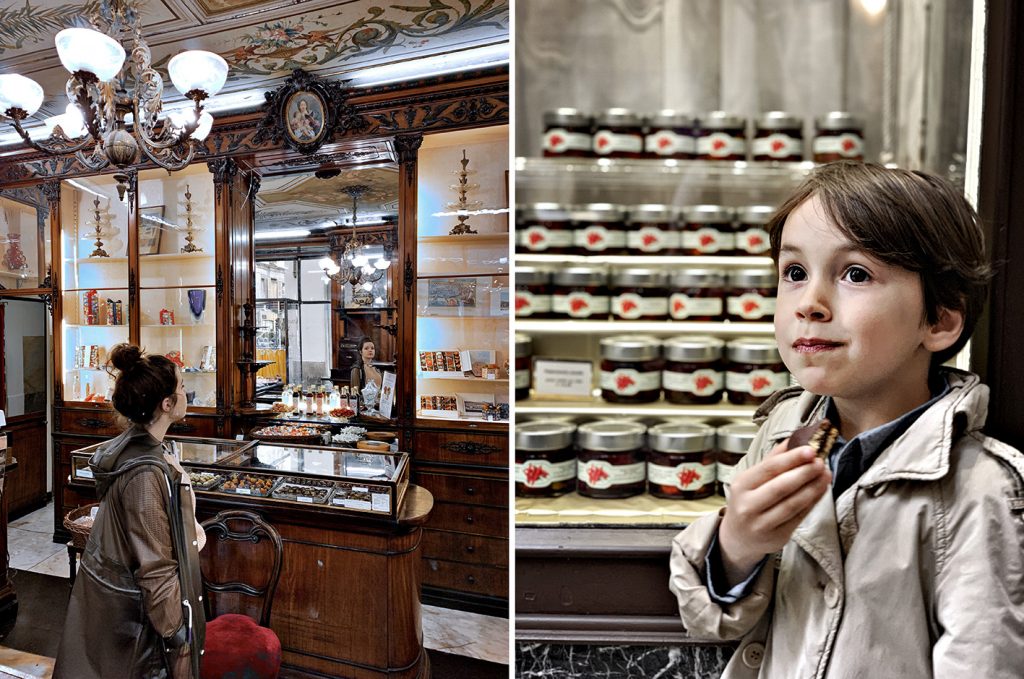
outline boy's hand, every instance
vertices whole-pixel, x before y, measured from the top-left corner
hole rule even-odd
[[[774,447],[762,461],[738,474],[733,478],[728,506],[719,529],[718,542],[727,581],[730,587],[744,580],[766,554],[781,550],[799,524],[830,486],[831,474],[824,462],[817,457],[810,446],[802,446],[786,451],[788,439]]]

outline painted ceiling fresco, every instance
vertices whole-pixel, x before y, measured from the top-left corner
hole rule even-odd
[[[351,218],[352,198],[343,191],[345,187],[353,185],[367,186],[369,190],[357,200],[357,215],[360,222],[371,217],[398,216],[398,168],[365,168],[356,170],[344,170],[338,176],[328,179],[318,179],[311,173],[263,179],[256,201],[256,228],[258,232],[297,228],[319,228],[330,222],[345,224]]]

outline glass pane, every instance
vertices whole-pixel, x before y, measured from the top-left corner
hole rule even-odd
[[[278,387],[289,381],[288,374],[287,355],[289,344],[289,314],[296,315],[295,305],[279,299],[272,300],[256,300],[256,344],[257,360],[273,362],[257,372],[257,387],[259,394],[271,390],[276,392]]]
[[[63,183],[61,191],[61,210],[62,232],[61,255],[63,270],[62,286],[66,290],[83,290],[95,288],[126,287],[128,270],[127,247],[128,212],[126,203],[118,200],[114,179],[100,176]]]
[[[8,418],[27,413],[44,411],[46,407],[47,371],[46,329],[48,317],[45,305],[41,302],[33,302],[10,299],[6,301],[4,316],[4,346],[6,393],[6,414]]]
[[[213,286],[215,281],[215,267],[214,188],[212,176],[205,164],[195,164],[183,171],[170,174],[161,170],[151,170],[140,173],[139,184],[139,259],[141,287],[197,286]]]
[[[127,290],[123,288],[65,292],[62,297],[64,313],[61,331],[63,339],[62,348],[62,369],[65,401],[109,402],[114,380],[106,371],[109,354],[114,345],[129,340]]]
[[[330,308],[329,304],[302,304],[301,309],[301,327],[301,364],[297,372],[290,366],[292,376],[301,375],[300,382],[306,385],[319,384],[322,379],[329,376],[331,361],[331,341]]]
[[[475,277],[460,277],[419,279],[417,286],[417,312],[420,316],[437,317],[482,318],[508,318],[509,310],[508,276],[477,276]]]
[[[215,303],[215,289],[211,287],[191,288],[162,288],[141,291],[140,344],[147,352],[167,356],[182,368],[189,405],[212,407],[216,405],[216,315],[211,311]]]
[[[299,261],[301,276],[301,298],[302,302],[319,301],[330,301],[330,280],[319,266],[318,260],[305,259]]]
[[[264,261],[256,262],[256,299],[286,299],[297,300],[299,292],[298,287],[297,264],[296,260],[282,260],[278,261]]]
[[[25,289],[39,287],[40,280],[45,276],[46,262],[40,262],[39,251],[39,235],[41,231],[49,232],[45,217],[46,211],[33,205],[6,198],[0,198],[0,284],[9,289]],[[22,189],[13,191],[28,200],[39,200],[41,196],[38,191]]]

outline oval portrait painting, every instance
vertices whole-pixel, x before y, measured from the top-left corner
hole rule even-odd
[[[319,139],[324,132],[325,122],[324,104],[321,98],[315,93],[308,91],[298,91],[290,96],[285,107],[286,117],[285,126],[292,140],[303,144],[313,142]]]

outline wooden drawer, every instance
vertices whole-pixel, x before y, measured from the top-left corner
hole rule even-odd
[[[427,524],[427,529],[433,529],[507,539],[509,530],[509,515],[506,509],[491,508],[447,503],[435,503],[434,507]]]
[[[434,559],[424,558],[422,562],[423,566],[423,585],[493,596],[504,598],[508,598],[508,569],[495,568]]]
[[[176,437],[180,436],[210,438],[218,438],[216,418],[212,417],[192,416],[188,416],[180,422],[173,423],[168,430],[168,436]]]
[[[57,415],[58,419],[56,430],[62,433],[72,433],[111,437],[120,434],[124,429],[121,419],[113,410],[109,408],[102,410],[85,410],[63,409],[57,408]]]
[[[452,432],[419,431],[415,433],[413,456],[420,461],[493,466],[508,468],[509,464],[508,434],[496,434]]]
[[[507,566],[509,554],[509,543],[507,539],[491,538],[475,535],[426,529],[423,534],[422,551],[424,558],[452,559],[467,563],[496,566]]]
[[[507,480],[468,475],[447,474],[431,472],[417,472],[415,482],[429,490],[434,497],[435,502],[452,502],[495,507],[508,507],[509,485]]]

